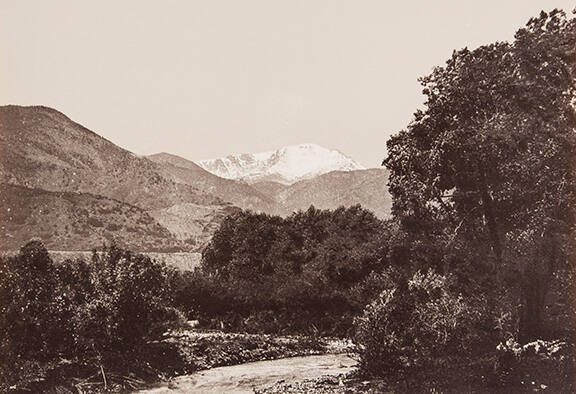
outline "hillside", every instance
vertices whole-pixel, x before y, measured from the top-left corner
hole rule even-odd
[[[147,157],[159,165],[162,175],[176,182],[186,184],[208,194],[218,196],[222,199],[229,202],[238,207],[245,209],[270,213],[281,213],[282,209],[269,197],[247,184],[243,182],[222,178],[207,171],[193,162],[178,156],[167,153],[158,153]]]
[[[191,250],[195,246],[193,242],[186,243],[178,240],[163,226],[158,223],[151,215],[142,209],[126,203],[86,193],[62,192],[53,192],[3,184],[0,187],[0,205],[3,209],[0,218],[0,243],[3,249],[16,250],[32,237],[40,237],[48,248],[62,250],[88,250],[113,241],[122,246],[128,246],[137,251],[160,251]]]
[[[87,193],[108,198],[132,205],[145,211],[155,212],[156,220],[164,229],[177,227],[183,230],[174,235],[180,242],[195,243],[189,238],[208,239],[214,228],[214,220],[224,217],[232,207],[220,198],[187,184],[178,182],[167,175],[160,165],[119,147],[53,109],[41,107],[0,106],[0,183],[55,192]],[[44,237],[50,238],[54,248],[65,248],[67,244],[60,246],[53,244],[58,240],[64,242],[62,237],[53,237],[46,233]],[[180,207],[178,216],[159,214],[175,206]],[[59,220],[66,221],[70,229],[76,219],[63,214]],[[90,232],[100,234],[102,230],[87,223]],[[59,194],[54,194],[52,203],[66,206],[67,202],[57,202]],[[133,247],[140,247],[144,241],[138,241],[136,245],[127,245]],[[192,228],[183,228],[190,223],[195,223]],[[137,242],[135,238],[128,237],[127,241]],[[199,213],[198,206],[204,207]],[[30,198],[25,194],[24,199]]]
[[[336,150],[329,149],[313,144],[301,144],[281,148],[274,151],[255,153],[234,154],[221,158],[205,160],[198,162],[201,167],[214,174],[224,178],[242,180],[251,183],[265,181],[271,181],[286,184],[290,184],[300,180],[313,178],[319,175],[334,171],[349,171],[365,168],[349,157]]]
[[[343,206],[351,206],[357,204],[372,211],[381,218],[389,217],[392,203],[387,187],[388,173],[385,169],[376,168],[371,169],[351,171],[334,171],[308,180],[304,180],[283,188],[268,184],[261,185],[260,190],[275,191],[273,198],[291,212],[297,210],[306,210],[312,203],[316,208],[327,209],[333,209]]]
[[[206,205],[223,204],[222,200],[199,191],[188,185],[179,184],[162,176],[156,164],[119,147],[70,119],[58,111],[44,107],[0,106],[0,179],[5,183],[53,191],[65,191],[93,193],[133,204],[143,208],[158,209],[185,202]]]
[[[251,184],[251,188],[252,187],[260,192],[276,201],[278,195],[283,191],[289,188],[290,185],[286,185],[278,182],[270,181],[260,181]]]

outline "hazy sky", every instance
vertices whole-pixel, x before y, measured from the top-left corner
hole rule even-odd
[[[0,0],[0,104],[45,105],[58,109],[76,121],[139,155],[165,151],[196,160],[243,152],[270,150],[286,145],[311,142],[340,150],[367,166],[378,166],[385,153],[385,142],[389,135],[405,127],[423,100],[417,78],[429,73],[434,65],[442,65],[455,49],[477,46],[499,40],[512,40],[514,32],[542,9],[561,8],[572,11],[576,2],[567,0],[427,1],[309,0],[101,1],[50,1]]]

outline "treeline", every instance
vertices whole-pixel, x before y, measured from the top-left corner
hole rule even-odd
[[[285,218],[243,211],[228,217],[222,224],[203,253],[201,269],[193,273],[185,274],[176,299],[177,305],[209,327],[255,332],[303,334],[317,333],[342,336],[351,334],[353,319],[363,308],[368,300],[375,295],[375,276],[387,266],[386,257],[387,240],[390,235],[389,225],[358,205],[333,211],[311,208]]]

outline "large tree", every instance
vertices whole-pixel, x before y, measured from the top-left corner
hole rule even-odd
[[[412,124],[388,141],[389,156],[384,162],[391,172],[389,184],[394,200],[393,212],[408,232],[436,233],[446,251],[456,244],[466,245],[478,264],[488,264],[498,283],[506,272],[515,272],[520,279],[523,305],[520,321],[520,339],[525,341],[539,335],[545,295],[555,268],[567,259],[566,247],[574,233],[576,198],[576,118],[575,110],[576,20],[567,18],[562,11],[555,10],[550,13],[542,13],[517,32],[513,43],[497,43],[470,50],[455,51],[444,67],[438,67],[428,76],[421,79],[426,97],[425,109],[417,112]]]

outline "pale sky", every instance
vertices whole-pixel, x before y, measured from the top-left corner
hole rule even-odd
[[[456,49],[512,39],[514,32],[542,9],[562,8],[570,12],[576,5],[575,1],[560,0],[476,1],[262,0],[146,1],[0,0],[0,104],[43,105],[52,107],[117,144],[140,155],[166,151],[194,160],[223,156],[232,153],[267,151],[291,144],[311,142],[346,153],[368,167],[378,166],[385,154],[385,140],[406,126],[423,100],[417,78],[429,73],[435,65],[442,65]]]

